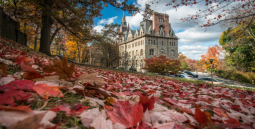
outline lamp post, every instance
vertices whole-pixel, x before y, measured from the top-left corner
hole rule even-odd
[[[212,84],[213,86],[213,81],[212,68],[212,64],[214,59],[210,58],[212,59],[208,59],[210,60],[211,68],[211,78]]]

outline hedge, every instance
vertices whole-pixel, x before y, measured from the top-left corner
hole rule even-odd
[[[229,71],[219,70],[213,69],[212,71],[215,75],[226,79],[230,79],[236,81],[248,83],[251,83],[253,79],[255,82],[255,73],[253,72],[247,72],[235,71],[231,70],[233,71]],[[210,69],[207,70],[209,74],[211,71]]]

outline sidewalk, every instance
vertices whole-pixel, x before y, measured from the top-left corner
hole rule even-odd
[[[255,85],[247,83],[235,81],[228,79],[226,79],[213,75],[213,78],[219,81],[223,82],[227,85],[233,86],[244,87],[248,87],[255,88]],[[211,74],[209,73],[210,74],[206,73],[198,72],[199,78],[202,77],[200,78],[205,77],[211,77]]]

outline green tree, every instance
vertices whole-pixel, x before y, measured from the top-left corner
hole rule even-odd
[[[189,70],[188,63],[184,61],[181,62],[181,67],[180,68],[184,70]]]
[[[253,37],[248,33],[244,33],[245,31],[249,31],[250,30],[241,31],[243,30],[242,27],[244,25],[238,25],[238,26],[232,29],[233,28],[229,28],[225,31],[224,31],[219,39],[219,43],[223,48],[225,51],[225,65],[229,66],[231,66],[227,68],[238,70],[241,71],[249,71],[253,68],[254,68],[255,63],[254,60],[255,53],[253,45],[254,41]],[[255,29],[255,25],[251,25],[251,29]],[[255,34],[254,32],[251,33]]]

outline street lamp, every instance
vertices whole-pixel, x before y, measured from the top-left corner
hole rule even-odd
[[[210,60],[211,68],[211,76],[212,84],[213,86],[213,81],[212,68],[212,64],[214,59],[210,58],[212,59],[208,59]]]

